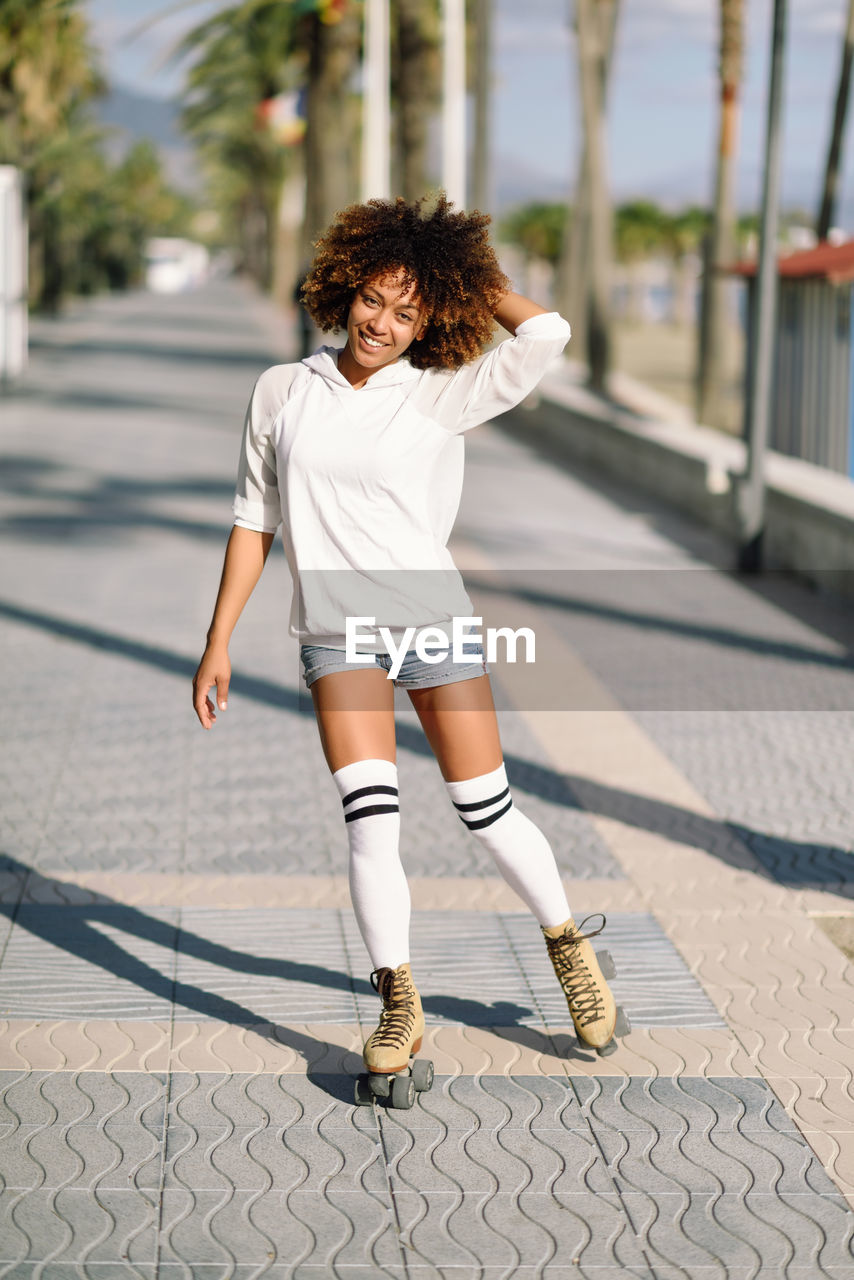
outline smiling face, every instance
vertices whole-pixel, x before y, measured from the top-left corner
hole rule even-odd
[[[405,288],[405,274],[401,269],[388,275],[374,278],[360,286],[353,298],[347,321],[347,345],[339,356],[339,368],[352,385],[361,385],[377,370],[398,360],[413,342],[420,338],[426,327],[426,316],[418,300],[416,283]]]

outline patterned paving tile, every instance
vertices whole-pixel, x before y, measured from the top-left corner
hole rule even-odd
[[[401,1253],[391,1207],[367,1190],[329,1191],[322,1195],[315,1191],[237,1191],[232,1188],[196,1192],[186,1189],[166,1188],[162,1196],[161,1258],[164,1262],[183,1261],[192,1269],[209,1264],[229,1268],[238,1262],[255,1265],[285,1258],[293,1267],[311,1262],[317,1267],[326,1267],[331,1274],[371,1262],[383,1273],[383,1267],[400,1267]]]
[[[555,980],[538,927],[527,913],[480,914],[424,912],[412,916],[413,967],[430,1021],[464,1022],[473,1026],[547,1025],[564,1028],[568,1017],[565,1000]],[[612,953],[618,973],[611,986],[618,1001],[625,1007],[634,1026],[724,1027],[724,1023],[654,919],[644,913],[611,913],[606,931],[597,942]],[[368,1024],[376,1015],[376,1001],[356,994],[360,1015]],[[345,913],[344,922],[353,952],[361,947],[354,925]]]
[[[671,1194],[624,1192],[622,1197],[657,1276],[661,1267],[664,1275],[679,1273],[728,1280],[733,1275],[775,1276],[793,1274],[805,1278],[831,1276],[841,1280],[854,1263],[851,1241],[851,1210],[839,1194],[809,1198],[784,1192],[746,1196],[678,1191]]]
[[[145,1019],[168,1019],[173,996],[176,1022],[208,1018],[250,1025],[261,1022],[338,1023],[376,1018],[376,998],[368,986],[368,962],[351,978],[352,966],[365,953],[350,911],[181,908],[96,907],[22,907],[17,915],[0,978],[0,1014],[7,1017]],[[424,911],[413,915],[413,953],[430,1022],[462,1022],[477,1026],[567,1025],[567,1011],[535,923],[528,914]],[[614,992],[637,1026],[717,1027],[722,1021],[652,917],[641,913],[611,914],[605,940],[618,966]]]
[[[690,1127],[706,1135],[713,1126],[718,1132],[734,1129],[743,1134],[756,1130],[781,1133],[796,1133],[796,1127],[765,1082],[758,1078],[723,1077],[698,1078],[687,1075],[677,1078],[575,1079],[572,1086],[583,1117],[593,1125],[609,1126],[616,1132],[635,1131],[660,1133],[670,1131],[684,1134]]]
[[[611,984],[616,998],[626,1009],[634,1026],[721,1027],[725,1024],[655,919],[646,913],[608,913],[606,929],[593,943],[596,949],[608,950],[614,959],[617,975]],[[566,1015],[561,994],[554,981],[538,930],[531,931],[529,920],[522,916],[503,916],[511,943],[537,996],[537,1002],[548,1024],[565,1024]],[[593,917],[591,927],[595,928],[600,921]]]
[[[0,1221],[3,1225],[1,1263],[19,1264],[34,1259],[81,1263],[93,1268],[103,1263],[153,1264],[156,1258],[158,1218],[155,1193],[144,1190],[39,1188],[22,1192],[8,1190],[0,1192]]]
[[[409,1191],[395,1191],[394,1200],[408,1260],[426,1260],[440,1269],[470,1268],[479,1265],[500,1268],[512,1276],[519,1267],[562,1267],[570,1274],[581,1262],[595,1274],[595,1268],[618,1265],[632,1275],[645,1270],[645,1259],[631,1229],[619,1196],[585,1193],[553,1195],[527,1191],[517,1196],[485,1191],[476,1194],[459,1191],[422,1194]]]
[[[64,1129],[71,1125],[98,1125],[109,1130],[111,1126],[139,1126],[151,1132],[160,1132],[163,1126],[167,1094],[167,1077],[146,1072],[60,1071],[0,1071],[0,1123],[12,1126],[24,1123],[38,1125],[57,1123]]]
[[[236,1128],[260,1129],[269,1126],[279,1131],[308,1127],[324,1133],[351,1128],[376,1134],[376,1116],[371,1108],[354,1108],[352,1094],[353,1077],[316,1072],[311,1075],[228,1073],[173,1073],[170,1079],[169,1120],[195,1128],[208,1128],[225,1137]]]
[[[220,1018],[222,1003],[250,1011],[249,1022],[352,1022],[355,1010],[348,958],[338,911],[242,910],[183,908],[176,975],[179,984],[176,1020],[196,1020],[200,1014]],[[188,1005],[181,996],[188,989],[203,994]]]
[[[162,1264],[196,1268],[297,1264],[307,1273],[324,1267],[395,1275],[405,1265],[422,1274],[482,1266],[507,1272],[580,1267],[580,1274],[655,1275],[682,1266],[690,1277],[734,1274],[786,1263],[819,1276],[841,1274],[851,1258],[854,1216],[762,1080],[669,1080],[545,1077],[441,1077],[411,1112],[357,1108],[337,1097],[351,1080],[265,1075],[175,1075],[162,1079],[138,1073],[5,1073],[0,1074],[4,1118],[0,1131],[2,1265],[26,1266],[36,1256],[59,1265],[152,1265],[157,1230],[154,1206],[161,1175],[165,1179],[159,1240]],[[45,1236],[40,1218],[47,1210],[57,1227]]]
[[[154,908],[143,915],[131,908],[23,907],[17,913],[0,972],[0,1014],[5,1017],[144,1019],[169,1018],[172,1000],[177,934],[177,911]]]
[[[782,883],[793,887],[827,889],[848,898],[854,894],[854,792],[851,785],[850,746],[854,718],[850,711],[823,711],[806,708],[773,713],[746,712],[736,717],[703,712],[687,717],[648,712],[639,718],[644,728],[714,807],[767,870]]]

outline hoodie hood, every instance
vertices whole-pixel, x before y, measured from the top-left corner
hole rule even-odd
[[[354,388],[339,371],[337,362],[339,349],[325,344],[301,362],[311,370],[322,377],[330,385],[349,390]],[[421,374],[404,357],[372,373],[362,390],[386,388],[408,382],[418,378]]]

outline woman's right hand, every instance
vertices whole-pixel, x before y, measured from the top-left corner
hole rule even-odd
[[[193,705],[202,727],[207,730],[213,727],[216,716],[214,705],[209,696],[210,690],[215,686],[217,707],[222,711],[226,710],[231,671],[231,666],[227,647],[208,644],[193,679]]]

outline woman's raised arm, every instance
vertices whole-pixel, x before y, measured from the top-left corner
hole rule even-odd
[[[517,327],[525,321],[537,315],[548,314],[547,309],[518,293],[508,291],[501,299],[498,305],[493,312],[494,319],[511,334],[515,334]]]

